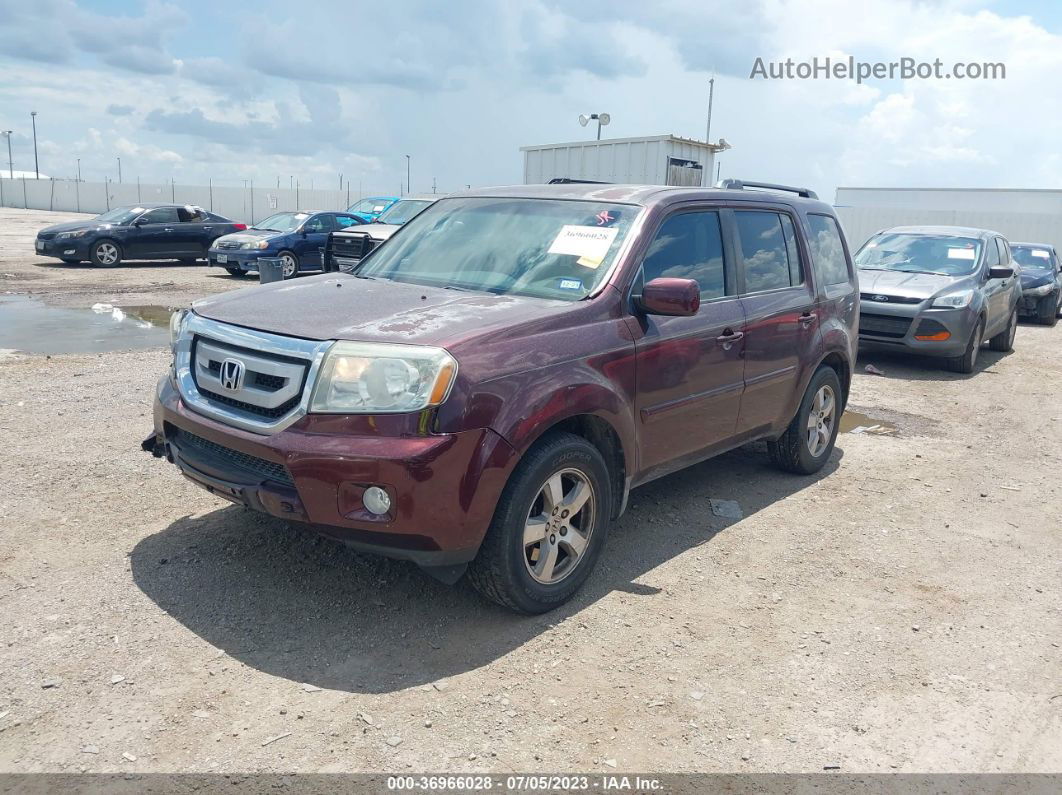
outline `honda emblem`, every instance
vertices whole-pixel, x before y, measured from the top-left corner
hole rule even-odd
[[[232,358],[227,358],[222,361],[220,368],[220,378],[221,386],[228,391],[236,392],[242,389],[245,375],[245,366],[242,361]]]

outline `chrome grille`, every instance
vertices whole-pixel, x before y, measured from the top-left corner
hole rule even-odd
[[[284,415],[294,407],[300,399],[308,365],[306,361],[262,353],[224,344],[202,336],[194,342],[193,371],[196,384],[202,394],[210,399],[258,416],[274,419]],[[226,387],[221,374],[222,362],[233,360],[241,364],[244,370],[242,381],[236,388]]]
[[[215,247],[220,250],[232,250],[239,249],[241,243],[237,241],[225,240],[221,240],[215,242]]]

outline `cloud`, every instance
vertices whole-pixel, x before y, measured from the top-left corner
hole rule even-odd
[[[106,109],[109,114],[116,116],[127,116],[133,113],[135,109],[135,107],[131,105],[111,104]]]

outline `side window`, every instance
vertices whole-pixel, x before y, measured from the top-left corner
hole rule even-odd
[[[332,222],[333,216],[325,214],[312,217],[306,224],[305,228],[307,232],[324,232],[333,231],[334,225]]]
[[[335,217],[337,228],[342,229],[355,225],[359,225],[359,220],[353,217],[345,215],[337,215]]]
[[[745,275],[745,290],[749,293],[788,287],[803,283],[803,277],[796,249],[792,222],[788,217],[775,212],[735,210],[734,214],[744,261]]]
[[[986,241],[985,268],[997,267],[1000,263],[999,249],[997,245],[993,245],[993,241]]]
[[[850,273],[839,228],[835,219],[829,216],[809,213],[807,217],[810,229],[809,246],[815,271],[823,286],[846,284],[850,281]]]
[[[671,216],[665,220],[651,243],[642,265],[642,277],[645,283],[659,277],[673,277],[693,279],[698,282],[702,299],[707,300],[727,295],[725,279],[721,226],[718,213],[713,211],[703,212],[688,212]]]
[[[177,209],[172,207],[162,207],[149,210],[140,216],[144,223],[151,224],[178,223],[178,217]]]

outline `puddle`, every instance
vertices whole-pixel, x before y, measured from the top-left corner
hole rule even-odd
[[[156,305],[117,307],[107,304],[96,304],[90,309],[55,307],[25,296],[0,296],[0,349],[13,349],[24,353],[47,354],[99,353],[117,350],[161,347],[168,344],[168,325],[172,309]]]
[[[866,433],[884,435],[894,434],[898,429],[896,425],[863,413],[847,410],[841,418],[839,431],[843,433]]]

